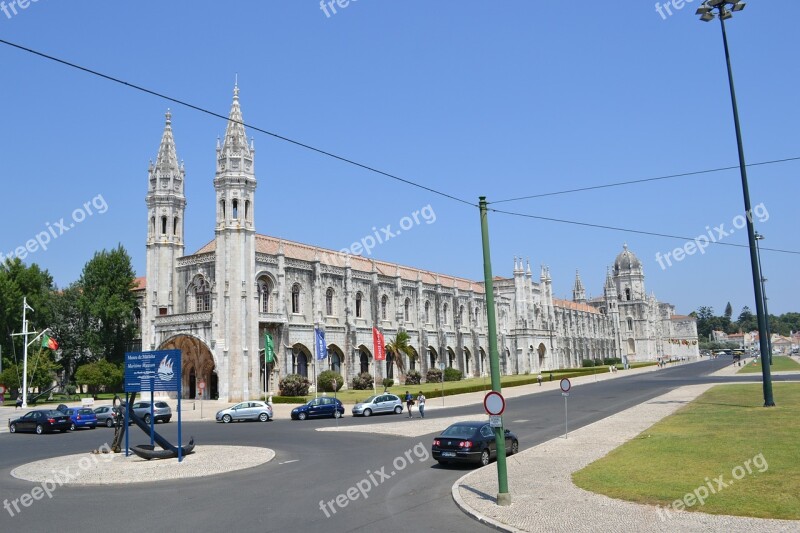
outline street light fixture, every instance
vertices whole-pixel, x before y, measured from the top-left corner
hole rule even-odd
[[[756,246],[755,233],[746,172],[746,166],[740,125],[725,24],[725,20],[730,19],[733,12],[741,11],[745,7],[745,3],[741,0],[705,0],[695,14],[700,15],[700,19],[707,22],[713,20],[716,16],[720,19],[734,120],[745,209],[745,216],[748,235],[751,265],[759,332],[759,340],[761,356],[764,406],[775,406],[772,390],[772,382],[768,357],[763,356],[769,352],[762,286],[758,250]]]

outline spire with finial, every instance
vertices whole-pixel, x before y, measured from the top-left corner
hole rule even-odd
[[[239,98],[238,75],[233,92],[233,100],[230,112],[224,140],[221,150],[222,154],[229,157],[242,155],[248,158],[252,158],[251,148],[248,144],[244,124],[243,118],[239,102]]]
[[[579,272],[576,268],[576,276],[573,289],[573,301],[580,303],[586,303],[586,292],[582,283]]]
[[[528,277],[531,277],[532,275],[530,264],[530,260],[531,259],[527,258],[527,271],[526,273]]]
[[[165,126],[155,165],[155,168],[163,175],[167,174],[172,171],[179,171],[179,167],[175,144],[171,124],[171,111],[168,109],[165,115]]]

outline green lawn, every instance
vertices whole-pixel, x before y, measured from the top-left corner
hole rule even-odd
[[[763,408],[762,384],[716,386],[691,403],[601,459],[573,475],[573,481],[582,488],[612,497],[646,504],[669,506],[688,495],[708,493],[703,506],[689,497],[687,510],[718,514],[798,520],[800,516],[800,454],[797,449],[800,438],[800,385],[792,383],[773,383],[776,407]],[[716,480],[720,475],[729,486],[720,489]],[[708,490],[709,485],[715,489],[715,494]]]
[[[773,355],[772,365],[770,367],[771,371],[796,371],[800,370],[800,364],[799,364],[788,356],[781,356]],[[751,362],[736,373],[762,373],[761,360],[757,359],[755,365]]]

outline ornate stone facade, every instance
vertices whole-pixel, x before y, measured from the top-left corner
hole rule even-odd
[[[184,256],[183,227],[185,205],[183,165],[178,163],[169,113],[156,162],[150,166],[148,196],[147,279],[138,281],[143,350],[174,348],[183,350],[183,389],[188,397],[217,397],[231,401],[254,398],[276,389],[279,378],[290,373],[311,374],[329,368],[340,371],[349,383],[358,372],[371,371],[377,378],[400,377],[390,354],[385,362],[372,359],[372,326],[382,329],[388,341],[402,329],[408,333],[416,357],[406,358],[404,367],[425,373],[430,366],[442,364],[460,369],[468,377],[488,373],[487,314],[483,283],[340,253],[255,233],[255,147],[246,139],[236,86],[224,141],[217,146],[217,167],[213,183],[216,197],[215,238],[191,256]],[[696,356],[698,339],[693,318],[674,316],[672,307],[645,295],[642,265],[625,246],[607,277],[603,297],[588,301],[580,276],[576,276],[572,301],[554,299],[549,268],[543,266],[537,284],[533,281],[530,265],[514,259],[513,278],[495,278],[494,285],[501,372],[511,374],[580,366],[583,359],[610,357],[644,360],[665,356]],[[314,327],[324,328],[329,355],[314,368]],[[264,368],[263,353],[265,332],[273,337],[277,359]]]

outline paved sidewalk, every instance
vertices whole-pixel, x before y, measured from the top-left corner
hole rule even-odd
[[[512,505],[501,507],[496,505],[497,472],[494,464],[465,475],[453,485],[452,494],[458,506],[479,521],[503,531],[533,531],[696,532],[718,531],[731,532],[795,532],[800,530],[800,521],[769,520],[706,514],[699,512],[658,512],[658,508],[614,499],[580,489],[572,483],[571,474],[602,457],[698,396],[713,385],[704,384],[684,387],[572,432],[568,439],[557,438],[508,458],[508,476]]]

